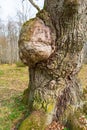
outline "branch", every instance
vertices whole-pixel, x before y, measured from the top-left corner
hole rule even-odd
[[[37,5],[32,1],[34,0],[28,0],[38,11],[39,13],[40,9],[38,6],[39,5]]]

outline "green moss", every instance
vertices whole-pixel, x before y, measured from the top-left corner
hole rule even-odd
[[[44,109],[42,110],[46,111],[46,104],[39,94],[37,94],[39,93],[35,94],[33,105],[33,109],[34,108],[37,110]]]
[[[39,111],[40,112],[36,111],[34,112],[28,117],[23,121],[19,129],[20,130],[34,130],[32,129],[37,130],[44,130],[45,126],[46,116],[44,113]]]
[[[39,13],[38,12],[36,16],[44,20],[46,20],[46,17],[48,20],[49,16],[49,15],[47,11],[43,9],[43,11],[42,9]]]
[[[29,25],[34,23],[33,22],[35,21],[35,18],[33,18],[27,21],[23,24],[23,28],[24,27]]]
[[[19,43],[20,45],[21,41],[26,40],[24,41],[29,41],[31,37],[32,33],[31,27],[32,28],[33,27],[36,20],[36,18],[32,18],[34,19],[30,19],[30,20],[25,22],[22,27],[20,34],[20,38]]]
[[[51,103],[47,105],[47,113],[49,113],[53,111],[54,109],[54,105],[55,104]]]
[[[34,94],[34,98],[33,107],[34,109],[39,110],[41,109],[47,113],[51,113],[49,112],[53,111],[54,107],[54,101],[51,99],[49,99],[45,100],[45,99],[41,97],[40,93],[38,91]]]
[[[53,32],[54,31],[55,33],[54,29],[50,16],[50,15],[47,11],[43,9],[43,11],[42,9],[39,13],[38,12],[36,16],[43,20],[45,24],[51,28]]]

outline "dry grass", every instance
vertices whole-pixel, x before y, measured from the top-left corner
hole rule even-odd
[[[20,117],[24,115],[23,114],[26,109],[24,105],[21,101],[22,97],[22,92],[23,94],[24,89],[26,89],[28,85],[28,71],[27,67],[18,67],[15,65],[10,65],[4,64],[6,65],[0,65],[0,130],[11,130],[12,126],[16,120],[20,118]]]

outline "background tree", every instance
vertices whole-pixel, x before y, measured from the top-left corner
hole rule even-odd
[[[6,43],[6,39],[5,35],[6,33],[5,26],[2,21],[1,19],[0,22],[0,63],[5,63],[6,61],[6,50],[7,46]]]
[[[21,3],[21,7],[22,9],[21,10],[17,10],[17,16],[19,29],[20,30],[23,23],[28,20],[31,18],[29,17],[32,17],[30,13],[31,9],[31,5],[29,5],[26,1],[22,1]]]
[[[26,2],[22,2],[21,0],[21,10],[18,10],[17,12],[16,19],[14,20],[10,17],[9,17],[7,22],[6,23],[1,20],[0,21],[0,63],[11,63],[9,64],[15,63],[19,61],[19,57],[18,52],[19,52],[18,45],[19,34],[21,27],[24,22],[30,18],[30,14],[31,4],[29,7],[28,4]]]

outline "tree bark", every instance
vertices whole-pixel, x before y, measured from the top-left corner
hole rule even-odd
[[[87,26],[86,22],[87,20],[87,2],[86,0],[80,1],[82,0],[45,0],[44,7],[44,9],[39,12],[36,17],[36,18],[29,21],[24,24],[21,31],[19,39],[20,57],[24,63],[28,65],[29,67],[30,78],[29,87],[29,92],[28,103],[30,108],[40,109],[38,110],[44,109],[47,114],[47,121],[46,119],[47,124],[51,123],[53,121],[58,121],[62,123],[66,123],[68,116],[75,111],[79,105],[80,107],[81,99],[82,89],[77,80],[77,75],[81,67],[83,59],[83,46],[87,39],[87,32],[86,34]]]

